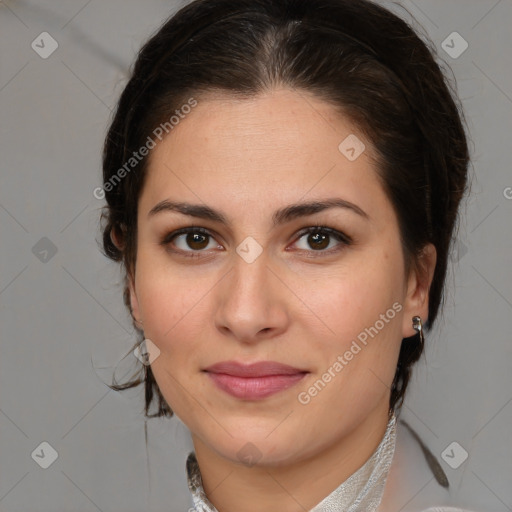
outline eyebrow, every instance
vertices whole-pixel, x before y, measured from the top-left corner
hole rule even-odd
[[[370,220],[370,216],[358,206],[350,202],[340,198],[330,198],[308,202],[303,202],[289,205],[275,211],[272,217],[273,226],[286,223],[298,218],[311,215],[332,208],[344,208],[357,214],[367,220]],[[155,205],[148,213],[149,218],[161,212],[173,211],[186,215],[221,223],[227,225],[229,224],[228,219],[221,212],[204,205],[181,202],[176,202],[168,200],[163,200]]]

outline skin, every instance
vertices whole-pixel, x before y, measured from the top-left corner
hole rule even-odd
[[[143,324],[144,334],[161,351],[151,365],[159,387],[173,411],[190,429],[207,496],[220,512],[303,511],[312,508],[350,476],[371,456],[383,437],[387,425],[389,397],[402,338],[414,335],[412,316],[428,317],[428,294],[436,259],[434,246],[426,246],[421,263],[406,274],[396,214],[377,177],[370,144],[350,121],[338,113],[331,105],[307,93],[280,88],[247,100],[212,94],[198,98],[198,104],[150,154],[148,173],[139,201],[136,273],[129,279],[133,316]],[[262,400],[239,400],[218,389],[201,369],[226,359],[247,362],[272,360],[310,371],[297,385]],[[298,393],[308,390],[349,347],[358,334],[376,323],[397,302],[403,307],[306,406],[298,401]],[[343,198],[366,212],[368,219],[347,208],[333,208],[272,227],[272,212],[289,204],[334,197]],[[164,199],[207,205],[222,212],[229,221],[228,225],[167,210],[148,217],[149,210]],[[354,239],[349,246],[329,236],[324,245],[298,232],[309,226],[328,226]],[[167,234],[186,226],[205,227],[212,235],[195,242],[183,234],[165,246],[160,243]],[[364,142],[367,149],[354,161],[349,161],[337,147],[351,133]],[[264,251],[250,264],[235,250],[250,235]],[[250,441],[260,454],[255,466],[244,465],[236,453]]]

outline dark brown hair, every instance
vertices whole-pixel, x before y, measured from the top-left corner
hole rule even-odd
[[[421,251],[428,242],[437,249],[437,261],[429,295],[429,318],[424,327],[431,329],[442,303],[448,258],[460,201],[466,189],[469,152],[463,123],[464,117],[453,86],[445,76],[433,45],[422,40],[408,23],[383,7],[366,0],[194,0],[174,14],[141,49],[128,82],[121,96],[105,141],[103,157],[103,178],[106,186],[160,124],[165,122],[192,96],[200,101],[202,93],[219,92],[247,99],[280,86],[311,93],[331,104],[354,123],[371,144],[377,158],[379,178],[397,214],[406,266],[419,264]],[[105,187],[106,206],[102,214],[103,250],[109,258],[123,263],[125,270],[124,302],[129,308],[128,275],[134,275],[137,246],[137,207],[147,169],[146,156],[114,186]],[[401,407],[413,365],[424,350],[418,335],[403,340],[390,397],[390,410]],[[146,417],[172,415],[148,365],[143,365],[144,377],[111,388],[119,390],[145,383]],[[158,413],[147,415],[155,392],[158,398]]]

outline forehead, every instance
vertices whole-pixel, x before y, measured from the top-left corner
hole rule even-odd
[[[240,207],[272,204],[272,210],[282,203],[336,195],[368,207],[383,194],[372,157],[372,149],[353,123],[330,104],[305,92],[283,89],[266,93],[250,99],[241,99],[230,96],[212,95],[197,97],[197,106],[150,152],[145,190],[141,200],[148,211],[154,204],[170,195],[175,199],[187,199],[209,203],[213,201]]]

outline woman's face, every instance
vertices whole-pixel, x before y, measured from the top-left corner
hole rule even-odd
[[[198,105],[151,151],[147,178],[139,202],[136,274],[130,288],[134,316],[143,322],[145,336],[160,350],[151,367],[162,393],[175,414],[189,427],[195,440],[234,462],[249,458],[274,466],[309,457],[335,444],[369,417],[386,415],[402,337],[413,336],[412,315],[427,317],[427,292],[414,272],[406,277],[397,219],[370,160],[370,145],[349,121],[341,117],[330,105],[303,92],[281,89],[246,101],[221,96],[198,99]],[[248,364],[267,360],[295,367],[293,376],[267,377],[283,371],[261,370],[258,378],[237,377],[204,371],[215,364],[228,361]],[[341,206],[303,210],[289,206],[338,200]],[[187,203],[204,209],[189,215],[171,208],[170,203]],[[178,229],[195,227],[206,231],[181,234],[172,236]],[[333,231],[302,233],[305,228],[321,226]],[[151,358],[158,353],[148,344]],[[199,215],[214,211],[217,216]]]

